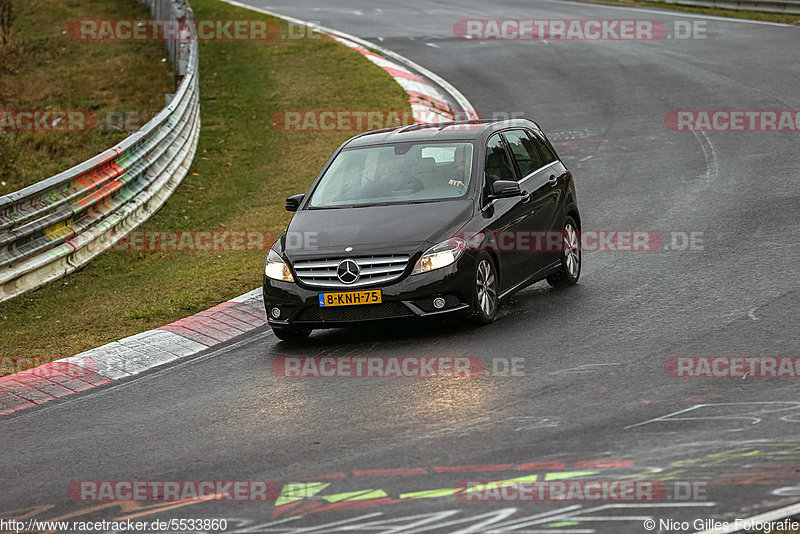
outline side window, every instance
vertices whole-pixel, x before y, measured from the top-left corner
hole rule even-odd
[[[546,165],[553,162],[557,160],[556,156],[547,144],[536,134],[532,132],[528,132],[529,137],[530,137],[537,149],[540,155],[541,159],[542,165]]]
[[[485,194],[491,193],[491,187],[497,180],[507,180],[516,181],[517,177],[507,151],[499,134],[495,134],[488,141],[486,150],[485,171]]]
[[[531,140],[523,130],[512,130],[503,133],[509,145],[520,170],[522,177],[527,176],[538,169],[543,166],[539,153]]]

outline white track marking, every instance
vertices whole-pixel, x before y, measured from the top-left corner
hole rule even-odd
[[[704,420],[751,420],[753,425],[760,423],[763,420],[755,414],[761,415],[783,411],[800,409],[800,402],[794,401],[755,401],[753,402],[738,402],[720,403],[698,404],[688,408],[639,423],[625,427],[625,430],[655,422],[689,421]],[[703,416],[699,417],[675,417],[682,414],[706,407],[717,407],[719,406],[764,406],[765,410],[747,412],[742,414],[736,415]],[[777,405],[783,405],[787,407],[772,410],[766,410],[766,407],[776,406]],[[787,422],[797,422],[792,420],[787,420],[786,417],[791,417],[791,414],[780,419]]]
[[[701,146],[706,164],[706,173],[705,175],[707,184],[716,182],[719,174],[719,167],[715,149],[714,148],[707,135],[702,131],[691,130]]]

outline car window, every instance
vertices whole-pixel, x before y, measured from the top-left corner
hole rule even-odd
[[[533,143],[536,147],[540,155],[542,165],[546,165],[553,162],[557,160],[557,156],[553,152],[546,142],[545,142],[536,134],[532,132],[528,132],[528,134]]]
[[[523,130],[510,130],[512,131],[503,132],[523,178],[543,166],[539,153],[533,142]]]
[[[312,193],[309,205],[313,207],[329,207],[412,202],[464,197],[472,175],[473,144],[469,142],[431,142],[427,143],[402,143],[343,149],[335,158]]]
[[[516,181],[517,177],[507,151],[500,134],[495,134],[488,141],[486,150],[485,173],[485,195],[491,194],[491,187],[497,180],[507,180]]]

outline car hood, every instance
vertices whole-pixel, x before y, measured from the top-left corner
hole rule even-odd
[[[451,236],[468,222],[473,210],[472,200],[465,200],[334,209],[309,209],[296,212],[283,239],[283,250],[291,260],[326,255],[348,255],[344,248],[353,247],[352,255],[369,254],[381,251],[410,254],[422,246],[435,244]]]

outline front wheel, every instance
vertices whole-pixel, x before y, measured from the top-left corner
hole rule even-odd
[[[547,281],[553,288],[560,288],[575,285],[580,277],[582,256],[581,256],[579,232],[577,225],[571,216],[567,216],[563,233],[563,239],[561,255],[561,259],[562,265],[560,270],[556,273],[547,277]]]
[[[272,326],[272,329],[277,338],[284,341],[295,342],[301,342],[306,340],[311,335],[311,329],[291,326]]]
[[[492,258],[487,253],[481,253],[477,258],[473,284],[471,319],[475,324],[488,324],[494,321],[496,315],[499,302],[498,295],[498,279]]]

